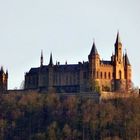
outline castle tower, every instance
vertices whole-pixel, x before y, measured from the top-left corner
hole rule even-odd
[[[40,64],[41,68],[43,65],[43,51],[41,51]]]
[[[4,91],[7,90],[8,80],[8,71],[5,72],[7,73],[4,72],[3,67],[1,67],[0,72],[0,91]]]
[[[89,61],[89,67],[90,73],[90,77],[95,78],[93,79],[97,78],[96,71],[96,70],[99,66],[100,62],[100,57],[96,48],[95,42],[93,42],[92,48],[90,53],[88,57]]]
[[[48,91],[52,91],[53,87],[53,63],[52,52],[50,55],[50,59],[49,63],[48,67],[49,65],[48,74]]]
[[[118,31],[116,40],[115,45],[115,54],[114,58],[115,56],[114,61],[115,61],[114,64],[114,85],[115,83],[114,87],[114,90],[123,90],[125,86],[124,71],[124,65],[122,53],[122,44],[120,40],[119,32]]]
[[[42,89],[44,86],[43,78],[44,76],[42,72],[43,66],[43,51],[41,51],[40,61],[40,65],[38,79],[38,83],[39,89]]]
[[[127,51],[124,56],[124,69],[125,73],[126,85],[126,90],[129,91],[131,87],[131,66],[130,62],[128,58]]]
[[[89,79],[92,84],[92,85],[96,83],[94,82],[97,82],[98,76],[98,72],[97,72],[100,66],[100,57],[96,48],[95,42],[93,42],[92,48],[90,53],[88,57],[89,61]]]
[[[52,53],[50,55],[50,59],[49,66],[51,66],[52,68],[53,64]]]

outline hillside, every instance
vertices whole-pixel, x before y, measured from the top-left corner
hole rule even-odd
[[[122,98],[118,98],[110,100],[104,101],[100,103],[95,102],[92,98],[80,98],[77,96],[66,96],[68,97],[58,96],[54,93],[50,94],[40,94],[33,92],[26,94],[4,94],[0,96],[0,139],[9,140],[47,140],[85,140],[101,140],[122,140],[120,139],[127,140],[133,140],[140,139],[140,97]]]

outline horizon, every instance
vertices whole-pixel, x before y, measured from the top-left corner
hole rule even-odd
[[[140,3],[138,0],[130,1],[126,0],[122,1],[120,0],[116,1],[108,0],[108,2],[103,2],[96,0],[81,1],[79,0],[76,1],[72,0],[67,2],[63,0],[58,1],[52,0],[51,2],[43,0],[41,1],[34,0],[26,1],[28,0],[22,1],[15,0],[11,1],[7,0],[4,1],[0,0],[0,20],[1,18],[0,27],[0,65],[4,67],[5,71],[7,68],[9,73],[8,84],[8,89],[12,89],[19,88],[21,84],[24,79],[24,74],[29,71],[33,67],[40,67],[40,60],[41,50],[43,50],[44,60],[44,64],[48,66],[50,54],[52,51],[53,57],[53,62],[59,61],[61,64],[65,64],[66,60],[68,64],[77,64],[80,60],[80,62],[88,60],[88,55],[91,49],[94,37],[97,49],[100,56],[100,59],[109,60],[112,54],[112,50],[114,53],[114,44],[116,40],[117,32],[119,29],[121,41],[123,46],[123,51],[127,50],[128,55],[130,62],[132,66],[132,80],[135,86],[140,86],[140,78],[138,77],[140,68],[139,61],[140,41],[139,43],[140,29],[140,19],[138,18],[140,10]]]

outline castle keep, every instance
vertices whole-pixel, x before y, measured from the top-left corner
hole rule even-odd
[[[50,56],[50,61],[48,65],[44,65],[43,62],[43,53],[41,53],[40,63],[40,67],[35,68],[31,68],[30,71],[25,74],[25,89],[36,89],[49,91],[53,89],[57,92],[86,92],[95,90],[99,89],[103,91],[120,91],[129,90],[131,87],[131,65],[130,63],[126,51],[123,55],[122,46],[122,44],[120,40],[119,33],[117,33],[117,35],[114,47],[115,52],[112,54],[111,59],[110,61],[105,61],[100,59],[100,56],[98,52],[94,41],[92,47],[92,48],[88,56],[88,61],[86,62],[80,62],[77,64],[70,64],[60,65],[59,63],[53,64],[53,62],[52,53]]]

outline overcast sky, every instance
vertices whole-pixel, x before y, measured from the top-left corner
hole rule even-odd
[[[123,46],[123,50],[127,49],[128,56],[130,61],[132,65],[133,73],[133,81],[136,86],[140,86],[140,0],[0,0],[0,65],[9,70],[9,89],[19,88],[21,83],[24,79],[24,74],[32,67],[38,67],[40,64],[40,56],[41,50],[43,50],[44,56],[44,64],[48,64],[49,60],[49,56],[52,51],[54,63],[60,60],[60,64],[64,64],[67,59],[67,63],[78,63],[78,61],[87,61],[89,52],[90,52],[93,41],[95,39],[97,49],[100,55],[100,59],[109,60],[111,55],[114,50],[114,45],[116,37],[117,30],[119,30],[121,39]]]

